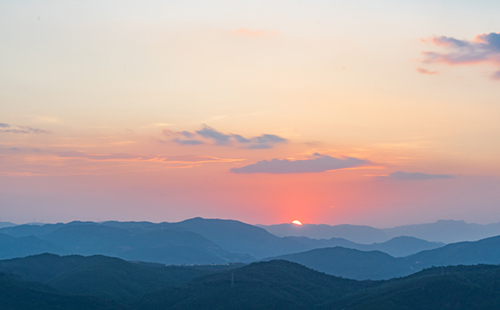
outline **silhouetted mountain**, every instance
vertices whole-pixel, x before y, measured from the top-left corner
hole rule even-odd
[[[344,309],[395,310],[405,309],[416,310],[426,309],[433,310],[449,309],[468,310],[498,309],[500,305],[499,282],[500,266],[465,266],[428,269],[411,276],[384,281],[356,281],[330,276],[313,271],[300,265],[281,261],[271,261],[263,263],[256,263],[231,271],[208,275],[193,280],[179,287],[158,291],[147,295],[138,302],[131,305],[135,309],[172,309],[176,310],[193,309],[215,309],[219,310],[234,309],[323,309],[340,310]]]
[[[332,275],[353,279],[362,280],[370,279],[375,280],[388,279],[408,275],[414,272],[411,266],[406,260],[399,258],[395,258],[385,253],[378,251],[369,251],[369,252],[338,247],[318,249],[305,252],[280,256],[268,259],[270,260],[277,259],[282,259],[300,264],[312,269]]]
[[[396,237],[383,243],[376,243],[368,245],[364,244],[359,244],[342,238],[322,239],[312,239],[305,237],[285,237],[285,239],[291,239],[301,243],[307,250],[320,248],[340,246],[341,247],[366,251],[380,251],[395,257],[401,257],[406,256],[420,252],[420,251],[433,249],[441,247],[445,245],[444,243],[430,242],[412,237],[401,236],[403,237]]]
[[[393,228],[383,229],[385,233],[391,236],[411,236],[431,241],[448,243],[464,241],[475,241],[493,236],[500,235],[500,223],[482,225],[471,223],[467,223],[463,221],[445,220],[441,220],[433,223],[399,226]]]
[[[498,236],[471,242],[465,242],[453,243],[434,250],[424,251],[407,257],[406,259],[411,262],[416,266],[422,265],[424,267],[447,265],[462,265],[485,264],[500,264],[500,236]]]
[[[8,227],[12,227],[18,225],[10,222],[0,222],[0,228]]]
[[[317,239],[343,238],[356,243],[369,244],[377,242],[384,242],[390,239],[391,237],[379,229],[368,226],[341,224],[333,226],[324,224],[305,224],[301,226],[293,224],[280,224],[276,225],[256,225],[277,236],[283,237],[290,236],[300,237],[301,236]]]
[[[276,310],[281,309],[310,309],[315,305],[332,299],[336,299],[364,288],[373,286],[373,282],[361,282],[329,276],[306,268],[300,265],[284,261],[272,261],[252,264],[238,269],[205,276],[195,279],[184,286],[160,291],[147,295],[132,307],[136,309],[270,309]]]
[[[231,266],[220,266],[213,269],[209,266],[204,270],[197,267],[168,267],[155,264],[131,263],[119,259],[101,256],[84,257],[75,255],[62,257],[46,254],[24,258],[0,261],[0,309],[168,309],[176,310],[201,309],[261,309],[272,310],[287,309],[376,310],[425,309],[434,310],[447,309],[470,310],[500,309],[500,266],[485,265],[431,268],[409,276],[385,281],[359,281],[326,275],[295,263],[279,260],[255,263],[235,269]],[[368,252],[375,261],[387,255],[379,252]],[[353,249],[342,249],[351,252],[361,252]],[[44,283],[26,281],[37,280]]]
[[[212,241],[224,249],[234,253],[246,253],[258,258],[262,258],[274,255],[278,255],[286,253],[298,252],[304,249],[303,245],[293,240],[280,238],[273,235],[261,228],[241,222],[232,220],[194,218],[174,224],[177,227],[181,227],[185,229],[199,234]]]
[[[323,304],[317,308],[323,310],[329,309],[376,310],[399,310],[403,309],[412,310],[440,310],[444,309],[469,310],[500,309],[500,266],[478,265],[476,266],[458,266],[428,269],[407,277],[382,282],[376,287],[353,294],[339,300],[333,300]]]
[[[51,224],[37,225],[26,224],[10,227],[0,228],[0,232],[11,236],[18,237],[24,237],[33,235],[39,237],[46,235],[65,225],[66,224],[60,223],[55,224]]]
[[[64,254],[68,251],[63,247],[57,245],[48,241],[42,240],[34,236],[18,237],[14,237],[1,233],[0,234],[0,259],[6,259],[10,258],[21,257],[49,252],[59,254]]]
[[[208,270],[170,266],[152,267],[142,264],[128,262],[123,260],[99,255],[87,257],[77,255],[61,256],[50,254],[43,254],[24,258],[0,261],[0,272],[8,273],[27,281],[35,281],[46,284],[64,293],[76,295],[88,295],[108,299],[113,299],[122,303],[136,299],[149,292],[183,283],[195,277],[212,272]]]
[[[0,272],[0,309],[11,310],[51,310],[56,309],[73,310],[86,309],[106,310],[123,309],[123,306],[118,306],[115,302],[105,301],[94,297],[84,296],[71,296],[57,292],[57,291],[45,285],[39,283],[27,282]]]
[[[356,279],[389,279],[395,277],[405,276],[429,267],[436,266],[461,265],[488,264],[500,264],[500,236],[472,242],[463,242],[451,244],[436,249],[424,251],[405,257],[396,258],[384,253],[376,251],[367,252],[339,247],[318,249],[306,252],[284,255],[266,259],[283,259],[302,264],[310,268],[333,275]]]
[[[445,220],[441,220],[433,223],[400,226],[392,228],[380,229],[367,226],[351,225],[336,225],[332,226],[324,224],[319,225],[311,224],[306,224],[299,226],[292,224],[266,225],[256,225],[277,236],[283,237],[288,236],[301,236],[318,239],[343,238],[355,242],[364,244],[379,243],[384,242],[394,237],[405,236],[413,237],[430,241],[447,243],[465,241],[476,241],[485,238],[500,235],[500,223],[488,224],[489,225],[470,224],[463,221]]]
[[[236,262],[249,262],[255,259],[247,254],[234,254],[222,249],[217,245],[203,237],[191,231],[163,230],[153,230],[138,234],[134,234],[128,230],[91,222],[71,222],[42,237],[45,239],[68,248],[72,254],[88,255],[99,254],[118,257],[129,260],[137,260],[170,264],[202,264]]]
[[[426,250],[430,250],[440,248],[446,245],[440,242],[431,242],[413,237],[403,236],[395,237],[383,243],[376,243],[369,245],[363,245],[357,249],[368,251],[366,250],[376,250],[381,251],[395,257],[402,257],[410,255]]]

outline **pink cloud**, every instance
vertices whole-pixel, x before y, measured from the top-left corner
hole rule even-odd
[[[422,68],[417,68],[416,71],[422,74],[431,75],[435,75],[439,73],[436,71],[432,71]]]
[[[423,62],[427,64],[440,63],[444,63],[450,65],[472,65],[482,63],[492,64],[496,67],[500,67],[500,33],[477,34],[473,40],[462,40],[450,37],[443,36],[435,37],[429,40],[423,40],[423,41],[445,49],[445,52],[439,52],[429,51],[423,52],[424,58]],[[492,79],[498,80],[500,75],[500,70],[492,75]],[[417,69],[420,73],[427,74],[429,72],[424,72]]]

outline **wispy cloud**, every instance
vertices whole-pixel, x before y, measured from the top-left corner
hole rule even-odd
[[[288,140],[279,136],[271,134],[264,134],[250,138],[246,138],[239,134],[225,133],[220,132],[208,126],[204,125],[203,128],[194,132],[183,131],[177,132],[169,130],[163,130],[163,134],[175,138],[171,141],[181,145],[193,145],[208,144],[220,146],[233,146],[250,149],[269,149],[274,147],[279,144],[284,144],[288,142]]]
[[[437,52],[429,51],[423,52],[424,56],[423,62],[427,64],[440,63],[451,65],[462,65],[469,64],[490,63],[498,69],[500,69],[500,33],[490,33],[486,34],[479,34],[472,40],[462,40],[444,36],[435,37],[425,41],[431,43],[446,50],[446,52]],[[500,70],[491,75],[491,79],[500,79]]]
[[[422,68],[417,68],[416,71],[422,74],[431,75],[435,75],[439,73],[437,71],[433,71]]]
[[[412,172],[396,171],[387,176],[380,176],[380,178],[385,179],[402,180],[406,180],[410,181],[415,180],[427,180],[444,179],[448,179],[455,178],[455,176],[451,175],[430,174],[424,173]]]
[[[279,174],[302,173],[317,173],[332,170],[336,170],[362,166],[368,164],[368,161],[356,158],[349,157],[341,158],[337,158],[326,155],[315,153],[313,158],[302,160],[297,160],[293,161],[286,159],[273,159],[269,161],[265,160],[239,168],[234,168],[230,170],[235,173],[260,173]]]
[[[135,154],[122,153],[100,154],[93,154],[80,151],[68,151],[64,152],[60,152],[55,155],[62,158],[85,159],[95,161],[145,161],[180,164],[199,164],[204,163],[227,162],[236,162],[245,160],[243,159],[220,158],[211,156],[183,155],[172,156]]]
[[[28,134],[32,133],[37,134],[49,134],[52,132],[44,130],[27,126],[22,126],[12,125],[5,123],[0,123],[0,133],[7,133],[24,134]]]
[[[261,30],[257,30],[246,28],[241,28],[234,31],[235,34],[240,36],[251,37],[268,37],[277,35],[280,33],[277,31]]]

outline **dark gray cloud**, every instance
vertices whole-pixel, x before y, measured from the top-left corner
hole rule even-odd
[[[287,139],[271,134],[264,134],[250,138],[246,138],[238,134],[228,134],[220,132],[208,126],[204,125],[202,129],[195,131],[194,133],[186,131],[176,132],[169,130],[163,130],[164,135],[175,137],[172,141],[181,145],[188,145],[211,144],[222,146],[232,146],[250,149],[269,149],[274,147],[279,144],[284,144],[288,142]]]
[[[472,40],[461,40],[450,37],[442,36],[432,38],[432,43],[447,50],[446,52],[433,52],[429,51],[423,53],[425,57],[424,62],[428,64],[437,63],[443,63],[451,65],[486,63],[490,63],[497,67],[500,67],[500,33],[479,34]],[[497,72],[491,76],[494,79],[499,79],[500,72]]]
[[[194,137],[194,134],[191,133],[187,131],[183,131],[181,132],[180,133],[180,134],[187,138],[191,138]]]
[[[173,140],[173,141],[181,145],[197,145],[204,144],[204,142],[197,140],[182,140],[177,138]]]
[[[283,138],[276,135],[268,134],[263,134],[263,135],[251,138],[252,139],[246,139],[240,136],[242,138],[246,140],[246,141],[242,143],[246,143],[250,144],[245,148],[254,149],[267,149],[272,148],[276,144],[286,143],[288,141],[287,140]]]
[[[34,128],[27,126],[14,126],[4,123],[0,123],[0,133],[14,133],[27,134],[31,133],[40,134],[47,134],[51,133],[50,131],[42,130],[43,129]]]
[[[211,139],[218,145],[227,145],[231,143],[231,135],[224,134],[220,132],[219,132],[212,128],[205,125],[201,130],[196,131],[196,133],[200,136],[204,138]]]
[[[237,134],[233,134],[232,137],[236,139],[239,143],[249,143],[252,141],[249,139],[245,138],[242,136]]]
[[[316,153],[312,159],[291,161],[286,159],[273,159],[269,161],[265,160],[244,167],[231,169],[232,172],[237,173],[261,173],[278,174],[301,173],[316,173],[325,171],[342,169],[360,166],[367,164],[368,161],[356,158],[349,157],[343,158],[337,158]]]
[[[451,175],[446,175],[430,174],[413,172],[413,173],[401,171],[397,171],[393,173],[392,173],[388,176],[384,177],[380,177],[385,179],[404,180],[425,180],[444,179],[448,179],[455,178],[455,176]]]

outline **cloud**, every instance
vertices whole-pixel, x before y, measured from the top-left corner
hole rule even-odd
[[[455,176],[451,175],[444,175],[432,174],[420,173],[414,172],[414,173],[399,171],[395,171],[397,172],[392,173],[388,176],[386,176],[380,177],[385,179],[404,180],[425,180],[442,179],[446,179],[455,178]]]
[[[493,73],[491,77],[493,80],[500,80],[500,71],[496,71],[498,72]]]
[[[433,75],[438,74],[438,72],[436,71],[432,71],[422,68],[416,68],[417,72],[422,73],[420,74]]]
[[[27,126],[12,126],[8,124],[4,123],[0,123],[0,133],[16,133],[27,134],[31,133],[40,134],[49,134],[52,132],[44,130]]]
[[[462,65],[469,64],[490,63],[497,67],[500,67],[500,33],[479,34],[471,41],[465,40],[461,40],[450,37],[442,36],[432,38],[430,42],[435,45],[443,48],[447,50],[446,52],[435,52],[431,51],[423,52],[424,56],[423,62],[427,64],[440,63],[444,63],[450,65]],[[499,79],[498,76],[500,75],[499,71],[492,75],[492,79]]]
[[[214,129],[205,125],[201,130],[196,131],[197,134],[204,138],[211,139],[218,145],[226,145],[230,143],[231,141],[230,142],[231,135],[227,135],[217,131]]]
[[[197,140],[188,140],[174,139],[174,143],[175,142],[181,145],[197,145],[204,144],[204,142]]]
[[[270,161],[265,160],[239,168],[232,168],[231,171],[235,173],[263,173],[278,174],[301,173],[317,173],[332,170],[336,170],[361,166],[367,164],[368,161],[356,158],[349,157],[341,158],[337,158],[326,155],[315,153],[314,158],[302,160],[291,161],[287,159],[273,159]]]
[[[91,154],[79,151],[67,151],[65,152],[60,152],[56,154],[60,157],[67,158],[78,158],[82,159],[101,160],[121,161],[134,160],[149,160],[154,158],[154,156],[142,155],[138,155],[122,153],[102,154]]]
[[[171,141],[181,145],[191,145],[210,144],[220,146],[234,146],[249,149],[270,149],[279,144],[284,144],[288,142],[288,140],[279,136],[271,134],[264,134],[250,138],[246,138],[238,134],[228,134],[220,132],[208,126],[204,125],[203,128],[192,133],[187,131],[176,132],[167,129],[163,130],[163,134],[175,138]],[[159,140],[160,142],[164,142],[163,140]]]
[[[188,155],[166,156],[136,154],[121,153],[101,154],[92,154],[79,151],[68,151],[56,153],[57,156],[62,158],[85,159],[95,161],[142,161],[157,162],[179,164],[196,164],[216,162],[234,162],[243,161],[244,159],[221,158],[210,156]]]
[[[250,37],[268,37],[277,35],[279,33],[278,31],[258,30],[254,30],[246,28],[240,28],[233,32],[236,34],[241,36]]]

